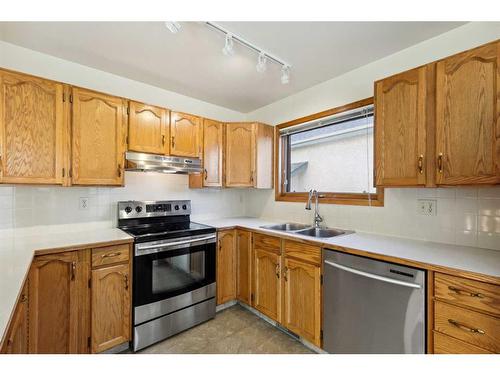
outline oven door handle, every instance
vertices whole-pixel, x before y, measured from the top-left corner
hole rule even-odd
[[[215,242],[216,235],[214,234],[208,236],[196,238],[191,238],[188,240],[169,242],[161,244],[150,245],[142,246],[137,246],[136,255],[143,255],[160,251],[151,251],[157,249],[164,249],[170,247],[191,244],[200,243],[210,243]],[[164,250],[167,251],[168,249]]]

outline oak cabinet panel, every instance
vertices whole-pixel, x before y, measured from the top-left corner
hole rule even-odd
[[[128,141],[128,150],[147,153],[160,154],[169,155],[169,111],[163,108],[153,106],[132,101],[129,104],[129,118]]]
[[[5,342],[2,347],[0,353],[5,354],[28,354],[28,284],[25,283],[19,300],[15,309],[11,324],[8,328],[5,338]]]
[[[254,187],[261,189],[269,189],[273,188],[274,180],[274,127],[264,124],[258,123],[254,125],[256,129],[255,134],[256,139],[255,140],[255,176]]]
[[[237,277],[237,291],[236,295],[237,299],[249,305],[251,304],[251,286],[252,278],[251,280],[252,260],[252,233],[244,230],[236,230],[236,255]]]
[[[376,170],[376,185],[381,186],[389,186],[422,185],[426,183],[424,160],[426,156],[426,114],[427,86],[426,77],[428,68],[426,66],[411,70],[383,80],[376,82],[375,86],[376,100]]]
[[[72,251],[35,257],[29,273],[29,352],[50,354],[79,353],[85,353],[87,349],[86,341],[88,334],[88,311],[85,307],[89,305],[88,294],[89,251]]]
[[[466,342],[453,338],[453,337],[436,332],[433,332],[434,354],[494,354],[486,350],[470,344]]]
[[[500,42],[496,42],[458,54],[437,62],[436,69],[436,151],[437,165],[436,178],[437,184],[451,185],[472,184],[491,184],[500,183]]]
[[[92,270],[92,321],[91,325],[92,341],[92,353],[98,353],[106,350],[118,345],[129,341],[131,334],[131,294],[129,268],[129,263]]]
[[[73,99],[72,124],[72,183],[76,185],[123,185],[124,152],[125,134],[124,128],[125,120],[125,103],[123,99],[73,87],[72,93]]]
[[[229,230],[227,231],[222,231],[218,233],[217,267],[217,304],[222,304],[235,299],[236,297],[236,265],[235,242],[235,230]]]
[[[196,116],[178,112],[171,112],[170,131],[171,142],[170,149],[170,154],[176,156],[195,157],[193,158],[201,157],[201,118]]]
[[[283,323],[285,327],[319,347],[320,343],[321,320],[320,316],[321,304],[321,286],[320,282],[321,272],[320,267],[303,262],[294,260],[289,258],[285,258],[283,274],[284,282],[284,308]]]
[[[254,187],[255,156],[255,147],[254,124],[250,123],[231,123],[226,125],[226,186],[231,187]]]
[[[63,142],[65,121],[63,99],[63,84],[26,75],[8,72],[0,70],[0,183],[63,184]]]
[[[281,324],[281,290],[280,267],[280,255],[273,252],[266,251],[256,246],[254,248],[254,256],[253,265],[254,269],[253,282],[254,307],[265,315]]]
[[[203,180],[203,187],[219,187],[223,186],[223,145],[224,124],[213,120],[204,119],[203,126],[203,163],[204,167]]]

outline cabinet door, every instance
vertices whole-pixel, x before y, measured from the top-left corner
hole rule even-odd
[[[255,125],[255,160],[254,187],[264,189],[269,189],[273,188],[274,178],[274,131],[275,131],[274,127],[269,125],[259,123]]]
[[[436,68],[436,151],[437,165],[436,178],[437,184],[451,185],[472,184],[491,184],[500,183],[500,43],[496,42],[451,57],[438,62]]]
[[[64,124],[63,103],[63,85],[58,83],[45,80],[25,75],[0,71],[0,183],[63,184],[63,128]]]
[[[14,313],[12,320],[5,337],[6,341],[2,347],[0,353],[4,354],[28,354],[28,288],[26,282]]]
[[[208,187],[222,187],[222,169],[223,147],[223,124],[216,121],[205,119],[203,126],[203,163],[204,167],[203,186]]]
[[[320,278],[321,272],[320,267],[288,258],[284,259],[285,266],[283,271],[284,283],[284,321],[283,323],[285,327],[319,347],[321,343],[320,338],[321,320],[320,316],[321,306]]]
[[[377,82],[375,87],[376,133],[376,185],[381,186],[425,185],[426,181],[425,168],[426,148],[426,136],[427,66],[408,71]]]
[[[252,235],[250,231],[236,230],[236,252],[237,274],[237,291],[236,295],[237,299],[249,305],[251,304],[251,268],[252,256],[251,237]]]
[[[221,304],[236,299],[236,273],[235,250],[235,235],[233,230],[228,230],[230,231],[218,232],[218,239],[217,264],[217,304]]]
[[[255,129],[254,124],[248,123],[231,123],[226,125],[226,186],[231,187],[254,187],[255,156]]]
[[[123,99],[81,89],[73,88],[73,97],[72,127],[73,131],[72,150],[72,183],[76,185],[123,185],[124,154],[124,130],[125,104]]]
[[[169,155],[169,111],[163,108],[148,105],[131,101],[129,104],[129,120],[128,143],[128,150],[147,153],[160,154]]]
[[[130,287],[129,264],[122,264],[103,268],[92,270],[92,323],[91,327],[92,347],[92,353],[99,353],[120,344],[130,341],[131,333],[131,310]]]
[[[253,290],[254,300],[254,307],[261,312],[279,323],[281,322],[281,290],[280,267],[280,256],[273,252],[269,252],[255,247],[254,252],[254,286]]]
[[[171,112],[171,123],[170,127],[171,133],[171,144],[170,153],[175,156],[197,157],[201,157],[201,144],[200,140],[201,136],[201,118],[196,116],[177,112]]]
[[[35,257],[29,273],[29,353],[61,354],[70,353],[83,353],[87,351],[86,344],[88,333],[88,290],[89,264],[87,251],[74,251],[41,256]]]

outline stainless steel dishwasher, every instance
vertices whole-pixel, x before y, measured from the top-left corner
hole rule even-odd
[[[323,336],[324,350],[330,353],[356,354],[413,353],[425,353],[426,322],[425,317],[426,273],[422,270],[329,250],[323,250],[324,281],[323,286]]]

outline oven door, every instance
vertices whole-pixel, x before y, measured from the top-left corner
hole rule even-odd
[[[136,243],[134,261],[133,299],[134,307],[148,305],[182,295],[215,283],[216,257],[216,233],[205,234],[145,243]]]

